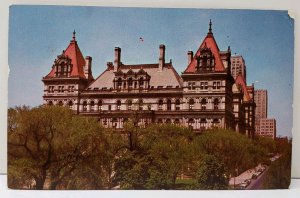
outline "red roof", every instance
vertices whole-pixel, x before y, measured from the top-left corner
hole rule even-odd
[[[196,71],[197,61],[196,57],[198,57],[201,53],[200,54],[201,49],[205,47],[205,46],[211,50],[215,58],[215,71],[225,71],[225,68],[222,62],[220,54],[220,51],[212,33],[210,32],[209,32],[202,43],[197,51],[194,56],[191,62],[186,69],[185,72],[189,73],[193,73]]]
[[[69,45],[63,53],[63,55],[64,55],[71,59],[72,69],[70,76],[71,77],[80,77],[85,78],[84,72],[85,60],[75,39],[75,33],[73,33],[73,41],[72,39]],[[51,71],[47,76],[48,77],[55,77],[55,68],[53,67]]]
[[[244,93],[244,97],[243,97],[245,101],[249,101],[251,100],[250,96],[248,92],[247,86],[244,78],[242,75],[243,74],[240,74],[236,77],[235,82],[235,83],[240,85],[242,88]]]

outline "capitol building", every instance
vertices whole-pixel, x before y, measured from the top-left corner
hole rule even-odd
[[[96,117],[102,126],[122,130],[124,123],[130,119],[134,113],[138,113],[140,127],[152,123],[167,123],[186,126],[198,133],[213,127],[219,127],[233,130],[253,138],[255,131],[255,116],[254,85],[248,86],[244,75],[235,72],[234,79],[231,69],[231,52],[230,47],[222,51],[218,46],[212,31],[212,25],[210,21],[208,32],[197,50],[187,52],[187,66],[180,76],[170,62],[166,62],[165,58],[166,48],[163,44],[159,45],[158,58],[151,63],[126,64],[121,61],[121,48],[115,47],[114,51],[115,55],[113,62],[109,62],[103,67],[103,71],[97,78],[92,75],[92,57],[83,55],[76,40],[75,33],[67,48],[55,59],[49,74],[43,77],[44,88],[43,103],[49,105],[56,105],[67,106],[79,115]]]

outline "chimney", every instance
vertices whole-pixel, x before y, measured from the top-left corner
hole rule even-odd
[[[87,79],[90,79],[92,77],[92,73],[91,69],[92,65],[92,57],[88,56],[86,56],[85,59],[85,61],[84,74]]]
[[[187,52],[188,58],[188,64],[190,64],[193,58],[193,51],[189,51]]]
[[[159,70],[161,71],[163,68],[165,64],[165,45],[161,44],[159,47]]]
[[[117,47],[115,47],[115,53],[114,68],[114,72],[116,72],[121,64],[121,48]]]

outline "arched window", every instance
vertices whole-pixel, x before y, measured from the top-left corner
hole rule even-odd
[[[68,103],[69,108],[72,110],[73,108],[73,103],[74,102],[70,101]]]
[[[157,123],[162,124],[163,123],[162,119],[158,119],[157,122]]]
[[[127,110],[132,110],[132,100],[128,100],[127,105]]]
[[[167,120],[166,118],[166,122],[167,124],[171,124],[171,119],[168,118]]]
[[[90,111],[92,111],[92,113],[95,109],[93,108],[95,108],[95,104],[94,101],[91,101],[90,104]]]
[[[180,110],[180,100],[178,98],[175,102],[175,108],[176,110]]]
[[[204,97],[201,101],[201,108],[202,110],[206,110],[207,101]]]
[[[194,102],[195,104],[194,99],[190,99],[189,102],[189,110],[192,110],[194,107]]]
[[[85,100],[83,103],[83,111],[87,111],[87,102]]]
[[[101,111],[102,109],[102,100],[99,100],[98,103],[98,111]]]
[[[63,106],[63,102],[61,101],[59,101],[58,104],[59,106]]]
[[[60,68],[61,66],[60,72],[60,76],[65,76],[65,64],[66,63],[62,62]]]
[[[200,130],[205,130],[206,128],[207,122],[205,118],[202,118],[200,121]]]
[[[171,104],[172,106],[171,101],[169,98],[167,101],[167,110],[170,111],[171,109]]]
[[[214,110],[218,110],[219,108],[219,100],[220,99],[216,98],[214,100]]]
[[[103,123],[103,125],[107,125],[107,120],[108,119],[104,118]]]
[[[140,99],[138,103],[138,108],[140,111],[143,110],[143,100]]]
[[[48,103],[49,106],[53,105],[53,103],[54,102],[50,101]]]
[[[177,118],[174,120],[174,124],[179,125],[180,124],[180,120]]]
[[[121,101],[119,99],[117,102],[117,110],[121,110]]]
[[[163,100],[159,100],[158,105],[158,110],[163,110]]]
[[[118,120],[117,118],[113,118],[112,121],[113,128],[117,128],[117,124]]]
[[[188,124],[189,128],[193,129],[194,127],[193,128],[194,123],[194,119],[193,118],[189,118],[188,120]]]
[[[215,120],[214,118],[212,123],[214,127],[218,127],[220,123],[219,119],[215,118]]]

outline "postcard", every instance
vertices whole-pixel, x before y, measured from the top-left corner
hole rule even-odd
[[[76,189],[117,190],[233,190],[284,189],[289,187],[291,174],[293,74],[294,56],[294,22],[286,11],[254,10],[159,8],[132,8],[108,7],[14,5],[10,7],[9,42],[9,64],[10,68],[9,85],[8,131],[8,187],[13,189],[60,190]]]

